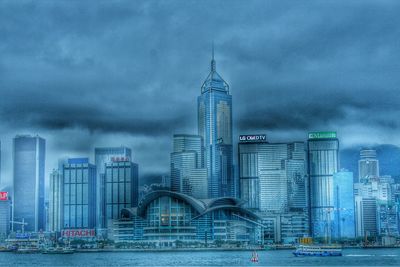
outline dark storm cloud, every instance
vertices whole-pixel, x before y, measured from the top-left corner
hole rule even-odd
[[[398,119],[400,56],[400,19],[398,12],[400,5],[394,1],[181,1],[2,1],[0,5],[0,141],[21,132],[33,132],[45,135],[49,141],[49,158],[92,150],[95,145],[131,145],[144,172],[152,173],[161,169],[167,172],[172,133],[196,133],[196,98],[200,92],[200,87],[209,70],[211,43],[215,41],[217,69],[230,85],[234,106],[234,133],[258,131],[305,133],[310,130],[342,130],[347,133],[354,132],[355,125],[380,136],[384,132],[389,140],[399,129]],[[7,145],[1,145],[7,154]]]

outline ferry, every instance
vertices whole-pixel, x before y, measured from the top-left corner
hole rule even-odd
[[[342,256],[342,248],[338,246],[328,246],[308,245],[302,245],[297,247],[297,248],[293,253],[296,257],[299,256]]]
[[[40,253],[40,249],[37,247],[19,247],[18,249],[14,251],[14,253],[23,254],[29,254],[36,253]]]
[[[55,247],[49,247],[51,248],[47,248],[41,251],[42,254],[72,254],[76,251],[75,250],[69,247],[59,247],[53,248]]]

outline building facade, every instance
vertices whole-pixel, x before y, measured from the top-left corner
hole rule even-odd
[[[10,221],[11,205],[11,201],[10,201],[8,196],[8,192],[2,191],[0,193],[0,240],[2,240],[6,239],[10,231]]]
[[[62,195],[63,191],[62,190],[63,186],[62,171],[58,170],[53,170],[50,175],[49,184],[49,210],[48,215],[48,231],[53,232],[59,232],[62,227],[61,221],[62,199]]]
[[[68,159],[68,163],[63,165],[62,175],[63,179],[62,188],[63,193],[62,198],[62,208],[61,215],[62,229],[93,229],[96,225],[96,165],[90,164],[88,158],[73,158]]]
[[[120,218],[121,209],[126,208],[137,207],[138,203],[139,187],[138,166],[139,165],[128,160],[120,160],[114,159],[113,161],[105,164],[105,189],[104,193],[105,199],[103,208],[103,212],[106,221],[102,224],[107,226],[109,220],[118,219]]]
[[[353,173],[345,170],[341,170],[341,171],[334,174],[333,179],[334,200],[333,201],[334,207],[333,211],[334,215],[333,230],[333,238],[338,239],[351,238],[355,238],[355,217],[354,204],[353,177]]]
[[[308,169],[310,193],[310,221],[311,231],[314,238],[323,238],[330,239],[332,235],[334,201],[333,188],[333,174],[338,172],[339,162],[339,141],[336,136],[336,132],[314,132],[309,133],[308,144]]]
[[[212,242],[216,240],[232,241],[256,244],[260,244],[261,232],[259,221],[259,217],[253,213],[241,207],[242,202],[238,199],[227,197],[203,200],[196,199],[188,195],[176,192],[160,190],[162,191],[154,191],[148,194],[142,199],[137,208],[128,209],[124,209],[121,214],[123,218],[117,223],[113,224],[113,228],[114,235],[112,238],[116,241],[126,241],[125,237],[128,236],[131,241],[138,240],[154,243],[164,246],[169,246],[177,240],[184,242],[192,242],[194,241],[203,243]]]
[[[213,56],[211,63],[211,71],[201,87],[201,95],[197,98],[198,110],[198,134],[203,138],[205,151],[205,158],[204,156],[205,166],[208,171],[208,194],[210,198],[229,196],[235,196],[235,187],[233,163],[232,130],[232,97],[229,91],[229,86],[216,71],[216,63]]]
[[[174,191],[190,195],[197,198],[207,198],[208,194],[208,185],[207,170],[204,166],[204,148],[202,136],[194,135],[180,134],[178,135],[174,135],[173,144],[173,153],[171,153],[171,190]]]
[[[97,201],[96,206],[96,211],[99,217],[96,224],[96,226],[101,228],[105,226],[101,224],[106,221],[103,212],[103,206],[105,201],[103,193],[105,189],[105,183],[104,179],[105,169],[105,164],[117,159],[126,159],[130,161],[132,157],[131,149],[123,146],[119,147],[101,147],[95,148],[95,154],[96,176],[96,182],[97,186],[96,191],[96,197]]]
[[[265,135],[241,135],[240,139],[238,152],[239,154],[239,172],[240,198],[246,201],[244,207],[254,210],[258,210],[264,212],[274,212],[283,213],[291,211],[296,211],[307,212],[307,184],[305,167],[305,152],[304,143],[300,142],[288,143],[267,143]]]
[[[14,190],[13,195],[13,221],[20,221],[24,220],[27,224],[24,231],[37,232],[41,230],[45,230],[45,182],[44,178],[45,174],[45,152],[46,148],[45,139],[38,136],[20,135],[22,136],[16,136],[13,140],[13,186]],[[20,226],[14,225],[14,230],[19,230]]]
[[[377,159],[377,155],[376,150],[372,149],[362,149],[360,152],[360,159],[358,162],[358,170],[359,174],[358,178],[358,182],[362,182],[362,179],[374,178],[379,177],[379,160]]]

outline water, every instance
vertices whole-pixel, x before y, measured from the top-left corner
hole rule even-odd
[[[400,249],[345,249],[343,257],[294,257],[291,250],[285,250],[259,251],[259,263],[250,263],[251,251],[228,251],[186,252],[116,252],[94,253],[78,253],[66,255],[26,254],[0,253],[0,266],[105,266],[347,266],[400,266]]]

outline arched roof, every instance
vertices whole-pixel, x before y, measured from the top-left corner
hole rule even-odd
[[[197,212],[202,213],[203,213],[206,208],[206,206],[203,202],[188,195],[176,192],[164,190],[158,190],[150,193],[145,196],[142,199],[139,204],[137,210],[137,215],[143,218],[145,217],[146,209],[149,204],[154,200],[160,197],[164,196],[168,196],[176,198],[184,201],[191,205]]]
[[[241,206],[243,203],[244,202],[236,198],[230,197],[219,197],[221,198],[209,199],[207,202],[207,207],[210,208],[218,206],[225,205]]]
[[[252,219],[258,220],[261,218],[249,210],[246,209],[239,206],[229,205],[220,205],[218,206],[211,207],[207,209],[202,213],[194,218],[195,219],[205,215],[206,214],[210,212],[215,211],[221,209],[230,210],[235,211],[239,213],[245,214],[251,218]]]
[[[260,219],[258,215],[240,206],[244,203],[242,200],[231,197],[224,197],[212,199],[208,199],[202,200],[196,199],[191,196],[182,193],[165,190],[158,190],[149,193],[142,198],[137,208],[126,208],[121,211],[121,214],[125,215],[132,215],[141,217],[145,219],[147,206],[153,201],[158,198],[165,196],[176,198],[184,201],[196,210],[200,214],[193,219],[198,218],[210,212],[221,209],[225,209],[238,212],[238,213],[247,215],[249,218],[257,220]]]

